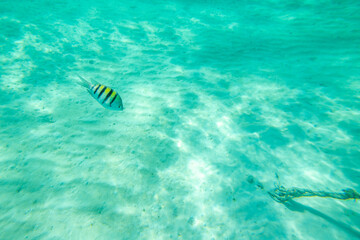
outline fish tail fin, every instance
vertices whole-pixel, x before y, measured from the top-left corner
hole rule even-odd
[[[78,83],[78,84],[86,88],[90,88],[91,87],[91,83],[79,75],[76,76],[78,76],[80,80],[76,82]]]

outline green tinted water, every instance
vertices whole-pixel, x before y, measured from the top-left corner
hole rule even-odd
[[[359,190],[360,80],[359,1],[140,1],[0,1],[0,153],[0,239],[353,239],[360,236],[360,205],[354,201],[308,198],[295,200],[306,207],[288,207],[273,201],[265,191],[273,188],[276,172],[285,186],[339,192],[343,188],[351,187]],[[77,82],[77,74],[117,89],[123,99],[124,111],[119,113],[102,108]],[[262,183],[263,189],[254,186],[249,179],[249,174]]]

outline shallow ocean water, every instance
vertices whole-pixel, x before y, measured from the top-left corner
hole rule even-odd
[[[34,1],[6,0],[0,2],[0,209],[0,239],[353,239],[360,238],[360,206],[358,202],[319,198],[303,198],[294,200],[303,207],[290,208],[273,200],[267,193],[277,181],[277,173],[283,186],[337,192],[344,188],[353,188],[359,191],[360,173],[359,163],[360,155],[360,1],[295,1],[124,1]],[[112,87],[120,93],[124,104],[124,112],[111,111],[101,107],[77,82],[77,74]],[[249,175],[262,184],[263,188],[250,184]]]

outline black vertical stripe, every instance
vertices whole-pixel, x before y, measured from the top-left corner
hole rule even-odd
[[[97,91],[101,85],[99,84],[98,84],[94,92],[95,95]]]
[[[99,94],[98,96],[98,100],[99,99],[103,93],[105,91],[107,87],[105,85]]]
[[[102,103],[102,104],[109,98],[113,91],[113,89],[110,89],[110,91],[106,96]]]
[[[110,108],[111,106],[111,105],[115,100],[118,94],[116,93],[114,97],[113,98],[110,103]]]

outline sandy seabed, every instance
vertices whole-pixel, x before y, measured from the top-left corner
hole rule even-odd
[[[355,239],[360,237],[360,207],[358,202],[316,198],[295,199],[297,205],[289,207],[275,201],[265,192],[275,187],[277,173],[284,186],[339,192],[345,187],[359,190],[360,128],[360,34],[359,3],[355,1],[272,1],[266,2],[206,1],[142,1],[135,3],[119,1],[1,1],[0,6],[0,214],[0,239],[269,239]],[[120,93],[125,107],[123,113],[104,109],[77,82],[77,74],[112,87]],[[262,184],[262,188],[249,181],[249,175]]]

